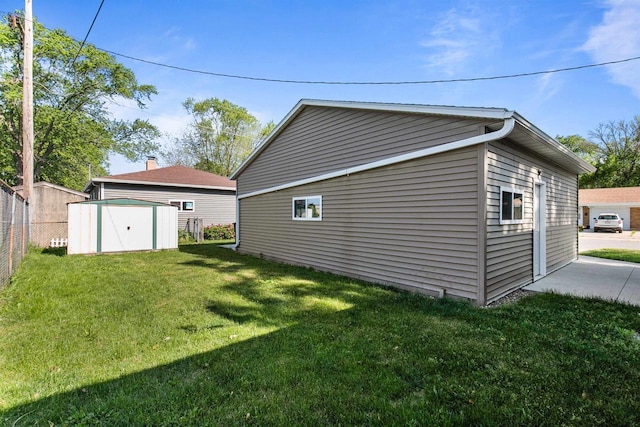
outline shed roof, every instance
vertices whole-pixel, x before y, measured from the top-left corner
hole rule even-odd
[[[89,198],[89,194],[71,189],[63,186],[54,184],[44,181],[40,181],[33,184],[33,188],[40,187],[46,187],[82,197]],[[11,188],[18,192],[22,194],[23,185],[16,185]]]
[[[309,99],[302,99],[296,105],[273,130],[265,139],[261,141],[253,152],[231,175],[230,179],[236,179],[242,172],[288,125],[299,114],[308,106],[315,106],[339,108],[368,110],[457,117],[493,119],[503,120],[514,119],[516,125],[507,137],[575,173],[585,173],[594,171],[593,166],[581,159],[562,144],[545,133],[514,111],[502,108],[445,106],[433,105],[385,103],[319,100]]]
[[[105,205],[128,206],[159,206],[176,207],[169,204],[138,199],[126,198],[118,198],[114,199],[92,200],[67,203],[69,204],[77,204],[100,205]]]
[[[579,189],[579,205],[584,206],[599,204],[619,204],[623,203],[636,204],[640,204],[640,187],[620,187],[616,188],[586,189]]]
[[[85,191],[88,191],[91,187],[97,183],[113,183],[166,186],[177,187],[199,188],[236,191],[236,182],[225,177],[207,172],[183,166],[176,165],[167,167],[154,169],[138,172],[113,175],[93,178],[91,182],[87,184]]]

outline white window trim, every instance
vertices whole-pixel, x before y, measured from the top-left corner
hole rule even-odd
[[[195,201],[193,200],[186,200],[172,199],[168,201],[169,204],[176,203],[176,202],[181,204],[178,208],[178,212],[195,212]],[[193,209],[189,210],[183,210],[182,208],[184,203],[192,203]]]
[[[524,207],[525,194],[526,194],[524,189],[516,187],[512,187],[500,186],[499,219],[501,225],[517,224],[521,224],[525,222],[525,211]],[[522,219],[518,219],[504,220],[502,218],[503,196],[503,192],[509,192],[513,194],[522,194],[523,201],[522,212]],[[512,213],[511,217],[513,218],[513,202],[512,205]]]
[[[314,196],[306,196],[292,197],[292,202],[291,209],[292,220],[299,221],[322,221],[323,217],[323,203],[321,195],[316,195]],[[310,217],[312,218],[306,217],[303,218],[299,217],[295,217],[295,204],[296,200],[305,200],[305,206],[306,208],[309,199],[320,199],[320,216],[316,218]]]

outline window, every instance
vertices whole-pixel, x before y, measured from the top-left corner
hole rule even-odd
[[[293,220],[322,221],[322,196],[309,196],[307,197],[294,197],[292,204],[293,208],[292,217]]]
[[[195,209],[195,203],[194,201],[172,200],[168,202],[170,205],[178,207],[178,211],[194,211]]]
[[[524,222],[524,191],[519,189],[512,188],[500,187],[500,224],[518,224]]]

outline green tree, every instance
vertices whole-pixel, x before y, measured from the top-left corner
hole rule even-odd
[[[596,172],[589,174],[581,175],[579,183],[581,188],[602,188],[640,186],[640,115],[631,120],[614,121],[599,124],[597,128],[590,133],[590,141],[578,135],[573,135],[566,137],[558,136],[557,139],[578,155],[596,167]]]
[[[193,121],[179,138],[175,140],[174,147],[162,154],[168,164],[181,164],[225,176],[229,176],[250,153],[259,139],[267,135],[276,126],[271,122],[262,128],[260,122],[244,108],[229,101],[216,98],[210,98],[200,101],[189,98],[182,104],[192,117]]]
[[[119,63],[110,55],[86,43],[79,55],[80,43],[70,37],[61,29],[50,30],[34,21],[34,180],[44,180],[80,190],[86,182],[90,169],[94,175],[105,174],[109,153],[120,153],[130,160],[138,160],[157,149],[158,130],[147,121],[140,120],[126,121],[113,119],[108,110],[109,103],[116,100],[134,100],[141,109],[152,95],[157,93],[153,86],[139,84],[133,72]],[[10,18],[6,15],[0,29],[0,178],[11,184],[18,183],[22,168],[22,113],[21,109],[22,87],[23,36],[20,25],[10,25]]]
[[[595,164],[599,158],[601,153],[598,145],[586,139],[579,135],[570,135],[568,136],[557,136],[556,139],[584,160],[592,164]]]
[[[636,116],[631,120],[614,121],[601,124],[589,135],[598,146],[602,154],[600,161],[596,164],[597,170],[593,175],[594,180],[592,188],[599,187],[615,187],[640,186],[640,116]]]

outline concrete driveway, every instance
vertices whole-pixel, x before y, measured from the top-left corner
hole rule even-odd
[[[593,230],[585,230],[579,233],[579,251],[581,252],[591,250],[608,248],[619,249],[633,249],[640,250],[640,231],[635,232],[629,231],[623,231],[622,233],[602,232],[594,233]]]
[[[585,297],[594,297],[612,301],[625,302],[640,306],[640,264],[624,262],[584,256],[580,256],[578,260],[525,287],[525,290],[540,292],[548,291],[563,294]]]

